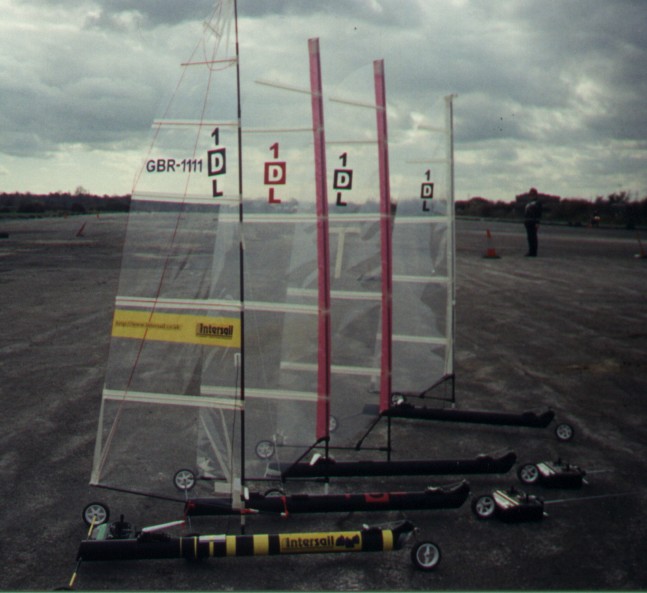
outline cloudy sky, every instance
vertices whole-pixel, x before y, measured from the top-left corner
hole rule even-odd
[[[389,110],[397,127],[397,115],[438,110],[444,95],[455,93],[456,200],[479,195],[494,200],[510,200],[531,186],[562,197],[593,198],[623,189],[640,198],[647,196],[647,2],[640,0],[239,0],[241,64],[279,73],[293,55],[302,55],[307,37],[320,37],[324,85],[336,86],[377,57],[385,59]],[[188,57],[214,2],[209,0],[0,0],[0,191],[74,191],[79,185],[96,194],[128,194],[151,135],[151,127],[179,74],[179,64]]]

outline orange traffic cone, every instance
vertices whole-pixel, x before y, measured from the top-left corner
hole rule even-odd
[[[487,229],[486,232],[487,246],[486,251],[483,257],[485,258],[496,259],[500,258],[495,249],[493,245],[491,233],[489,229]]]

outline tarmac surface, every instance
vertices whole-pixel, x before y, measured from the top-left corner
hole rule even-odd
[[[543,590],[638,590],[647,588],[647,422],[647,259],[636,258],[640,248],[635,231],[541,226],[538,258],[526,258],[523,225],[461,220],[457,223],[456,394],[458,408],[521,411],[551,407],[561,420],[576,427],[573,441],[558,442],[552,430],[418,421],[394,421],[396,458],[453,458],[514,450],[521,462],[562,459],[586,469],[588,482],[581,490],[547,489],[533,485],[524,489],[545,499],[548,516],[542,522],[513,524],[476,520],[468,503],[454,510],[411,511],[405,515],[420,529],[420,538],[435,541],[442,549],[442,561],[433,573],[414,570],[407,550],[383,553],[215,559],[198,563],[170,560],[82,564],[76,583],[77,589],[96,590]],[[80,513],[87,502],[101,500],[139,526],[182,518],[177,504],[91,489],[88,484],[126,221],[124,214],[0,222],[0,230],[10,236],[0,239],[1,340],[0,377],[0,528],[0,590],[48,590],[67,585],[74,569],[78,544],[86,532]],[[403,517],[401,513],[248,518],[247,533],[359,528],[362,524],[389,525]],[[421,489],[454,481],[453,476],[425,478],[333,480],[330,491]],[[499,487],[521,486],[513,471],[503,476],[469,476],[473,496]],[[237,532],[238,518],[206,519],[197,528],[215,533]],[[501,258],[483,258],[488,248]]]

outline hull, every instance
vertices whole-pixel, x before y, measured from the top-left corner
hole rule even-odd
[[[439,509],[460,508],[469,495],[470,488],[466,480],[456,485],[445,487],[431,488],[418,492],[395,492],[329,495],[312,495],[268,496],[257,493],[252,493],[246,501],[242,510],[232,508],[231,499],[199,498],[188,501],[185,506],[185,512],[187,516],[244,514],[249,512],[274,513],[286,515],[304,513],[408,510]]]
[[[368,528],[356,531],[342,531],[252,535],[208,535],[185,537],[172,537],[162,533],[141,533],[136,536],[121,538],[111,538],[107,530],[95,529],[96,536],[81,542],[77,556],[77,560],[88,561],[142,560],[184,558],[190,560],[195,560],[218,557],[360,552],[374,552],[396,550],[402,547],[414,530],[414,525],[406,521],[393,529]]]
[[[495,459],[484,454],[473,459],[441,460],[381,461],[342,462],[321,458],[313,464],[299,463],[290,465],[275,463],[270,463],[268,467],[268,474],[276,474],[286,479],[294,478],[352,477],[381,476],[427,475],[449,475],[506,473],[510,470],[516,461],[516,455],[513,451]]]
[[[545,428],[553,421],[555,414],[551,409],[539,414],[533,412],[511,413],[488,411],[418,407],[405,403],[390,408],[382,413],[385,417],[396,418],[443,421],[485,424],[507,426],[517,426],[533,428]]]

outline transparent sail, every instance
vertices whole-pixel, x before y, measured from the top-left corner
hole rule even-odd
[[[390,146],[393,199],[396,205],[392,239],[393,261],[393,332],[392,337],[393,359],[392,388],[394,393],[422,393],[434,385],[438,385],[434,393],[444,397],[443,380],[453,375],[454,245],[454,216],[452,174],[451,97],[447,97],[444,104],[438,105],[434,114],[411,114],[411,125],[408,130],[392,139]]]
[[[331,425],[330,445],[334,448],[352,448],[375,418],[379,396],[379,385],[382,372],[382,361],[379,353],[381,308],[383,296],[382,219],[378,132],[376,124],[375,66],[371,64],[360,70],[332,91],[326,104],[327,122],[327,157],[329,166],[331,315],[332,338]]]
[[[309,40],[309,58],[306,52],[275,79],[255,80],[255,91],[264,93],[267,101],[285,106],[279,127],[274,125],[261,129],[245,129],[245,150],[261,154],[262,182],[253,192],[260,197],[251,212],[245,214],[246,366],[246,469],[249,479],[264,478],[268,458],[291,465],[327,437],[329,388],[327,351],[329,347],[325,274],[319,272],[327,267],[327,207],[325,193],[325,156],[323,152],[323,115],[321,105],[318,41]]]
[[[239,284],[240,262],[238,132],[236,89],[237,62],[233,34],[233,2],[220,2],[208,22],[192,56],[181,67],[180,80],[162,118],[154,122],[154,136],[133,191],[113,325],[91,483],[141,493],[177,495],[172,478],[178,470],[204,465],[205,453],[195,454],[206,442],[213,451],[225,437],[222,427],[239,437],[236,416],[240,405],[241,302]],[[228,447],[207,470],[221,478],[231,481],[235,445],[228,436]],[[203,388],[204,380],[217,366],[223,391],[209,394]],[[216,438],[209,427],[219,423]]]

